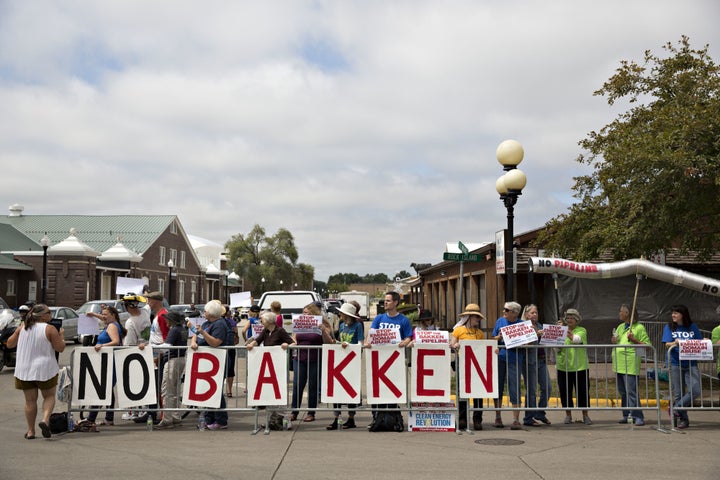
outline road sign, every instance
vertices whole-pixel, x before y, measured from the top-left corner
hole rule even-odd
[[[467,261],[476,262],[480,261],[481,254],[466,254],[445,252],[443,255],[443,260],[456,261]]]
[[[463,254],[468,255],[469,253],[469,251],[467,247],[460,241],[458,243],[458,247],[461,251]]]

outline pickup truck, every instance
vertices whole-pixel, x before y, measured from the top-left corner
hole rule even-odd
[[[272,291],[264,292],[259,300],[258,305],[262,311],[270,310],[270,304],[275,301],[280,302],[284,328],[290,333],[292,333],[292,314],[300,314],[305,306],[311,303],[321,301],[320,297],[316,292],[310,291],[296,290],[294,291]]]

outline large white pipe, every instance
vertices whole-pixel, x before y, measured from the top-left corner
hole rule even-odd
[[[639,274],[651,278],[701,292],[713,296],[720,296],[720,281],[716,279],[657,264],[643,259],[633,259],[611,263],[586,263],[556,258],[530,257],[529,262],[530,271],[549,274],[556,273],[573,277],[599,279],[615,278]]]

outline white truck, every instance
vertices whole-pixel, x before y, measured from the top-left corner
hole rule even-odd
[[[263,293],[258,303],[261,310],[270,310],[270,304],[274,301],[279,301],[281,305],[281,311],[283,318],[283,327],[290,333],[292,333],[292,315],[302,313],[304,307],[309,304],[315,302],[320,302],[320,297],[315,291],[308,291],[297,290],[293,291],[270,291]]]
[[[364,320],[371,320],[368,318],[370,309],[370,294],[366,292],[358,291],[348,291],[346,292],[342,292],[339,294],[339,298],[346,303],[353,300],[358,302],[360,305],[360,310],[357,314]]]

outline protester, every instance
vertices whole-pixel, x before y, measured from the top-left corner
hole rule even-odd
[[[15,381],[15,388],[23,391],[25,399],[24,411],[27,424],[27,430],[23,438],[30,439],[35,439],[35,422],[38,411],[37,401],[40,393],[43,399],[42,406],[42,419],[39,425],[44,438],[51,438],[50,423],[50,417],[54,408],[59,368],[54,352],[64,352],[64,328],[57,329],[48,323],[52,318],[51,312],[45,304],[36,304],[28,311],[24,319],[8,339],[6,344],[10,348],[16,348],[16,361],[14,373]]]
[[[223,305],[224,312],[223,317],[229,330],[228,337],[226,345],[233,348],[227,349],[226,376],[227,397],[232,399],[233,395],[232,391],[234,382],[237,351],[234,346],[239,343],[239,335],[236,321],[233,317],[231,309],[228,305]]]
[[[495,402],[495,407],[500,408],[502,403],[504,386],[507,378],[508,392],[512,408],[520,408],[521,375],[526,378],[524,356],[524,349],[513,349],[501,348],[498,357],[498,376],[499,394]],[[521,306],[516,302],[505,302],[503,312],[504,316],[497,319],[491,335],[500,345],[504,345],[501,329],[507,326],[517,324],[520,320]],[[519,410],[513,410],[513,422],[511,426],[511,430],[521,430],[519,419]],[[503,428],[500,410],[496,411],[495,427]]]
[[[265,346],[281,346],[285,351],[291,345],[295,345],[295,341],[284,328],[278,328],[275,314],[271,312],[263,312],[260,317],[260,321],[264,327],[262,332],[256,337],[250,339],[246,344],[247,350],[251,350],[256,346],[261,344]]]
[[[398,347],[403,348],[409,345],[412,340],[413,329],[409,319],[402,314],[398,312],[398,307],[400,303],[400,295],[396,292],[392,291],[385,294],[384,304],[385,312],[376,316],[373,320],[370,327],[372,330],[381,329],[393,329],[399,331],[400,340]],[[367,348],[371,348],[372,346],[368,337],[363,345]]]
[[[167,312],[163,317],[169,328],[166,340],[160,347],[174,346],[183,348],[169,349],[167,353],[167,359],[164,363],[163,379],[161,392],[163,401],[163,407],[167,409],[176,409],[181,407],[181,379],[185,366],[185,359],[188,336],[184,315],[176,312]],[[157,424],[156,428],[162,429],[167,428],[172,428],[182,423],[181,411],[165,411],[162,421]]]
[[[587,425],[593,425],[588,415],[589,399],[589,365],[586,348],[558,348],[556,364],[557,371],[558,387],[562,405],[566,409],[565,424],[572,423],[571,411],[567,408],[574,408],[573,397],[573,389],[577,395],[577,406],[582,409],[583,423]],[[565,323],[568,327],[568,331],[565,345],[587,345],[587,330],[579,325],[583,320],[577,309],[568,309],[565,314]]]
[[[638,392],[638,386],[642,356],[643,351],[636,348],[613,348],[612,353],[612,360],[613,370],[616,374],[616,382],[623,409],[623,418],[618,422],[624,424],[630,422],[637,426],[645,425],[643,411],[638,408],[640,404]],[[633,314],[631,320],[630,307],[623,303],[619,310],[619,318],[621,322],[614,330],[614,334],[611,339],[613,344],[624,345],[634,344],[639,345],[651,345],[651,341],[644,326],[638,320],[637,310]]]
[[[275,301],[271,302],[270,307],[271,311],[276,315],[276,323],[279,328],[283,328],[283,323],[282,306],[280,302],[278,301]]]
[[[310,348],[301,348],[296,351],[293,360],[293,384],[291,421],[297,420],[305,386],[308,385],[308,411],[303,421],[310,422],[315,420],[315,409],[317,405],[319,389],[319,377],[321,360],[319,346],[325,343],[333,343],[332,334],[332,328],[324,317],[317,333],[298,333],[293,335],[296,345]],[[306,315],[323,316],[320,309],[316,304],[312,303],[305,306],[302,313]]]
[[[165,316],[169,313],[163,304],[164,296],[158,291],[147,293],[146,299],[151,311],[152,318],[149,335],[149,342],[153,347],[153,353],[155,366],[157,393],[162,392],[164,379],[164,365],[167,355],[167,351],[159,347],[165,342],[169,329]],[[155,424],[159,423],[157,408],[162,405],[162,395],[158,403],[159,404],[149,405],[149,414]],[[148,419],[144,415],[135,420],[142,423]]]
[[[686,410],[681,408],[692,406],[694,398],[701,394],[701,375],[696,360],[679,360],[679,340],[702,339],[702,335],[698,327],[692,320],[687,305],[673,305],[671,309],[671,320],[664,328],[662,341],[669,350],[671,383],[673,399],[673,411],[668,410],[675,426],[680,429],[685,429],[689,427],[689,418]]]
[[[338,311],[340,322],[338,332],[337,339],[341,344],[342,348],[346,348],[350,344],[360,344],[364,339],[364,327],[358,316],[356,307],[350,303],[344,303]],[[357,404],[348,404],[348,419],[341,428],[346,429],[356,428],[355,417]],[[334,419],[332,423],[326,427],[328,431],[338,429],[338,423],[341,413],[340,409],[342,405],[337,403],[333,405],[334,409]]]
[[[201,346],[205,346],[215,348],[227,345],[228,329],[226,322],[222,319],[223,311],[222,303],[212,300],[205,305],[204,312],[205,322],[198,326],[196,332],[191,338],[190,346],[193,350],[197,350]],[[228,419],[228,414],[226,410],[226,402],[224,393],[221,389],[221,398],[220,409],[209,409],[204,413],[208,430],[214,430],[227,429]]]
[[[711,340],[714,345],[720,345],[720,324],[712,330],[711,336]],[[717,376],[720,381],[720,349],[717,352]],[[720,305],[716,309],[716,315],[720,320]]]
[[[543,347],[525,348],[527,377],[526,378],[526,408],[531,408],[536,406],[542,409],[547,407],[551,388],[551,383],[546,361],[546,352]],[[538,336],[542,337],[542,326],[539,322],[539,312],[537,306],[533,304],[529,304],[524,307],[521,320],[526,321],[530,321]],[[525,426],[535,426],[540,425],[536,422],[541,422],[547,425],[551,424],[544,410],[526,410],[523,422]],[[539,401],[537,397],[537,390],[539,387]]]
[[[136,346],[142,342],[149,341],[150,313],[139,305],[147,301],[145,297],[132,293],[128,293],[123,298],[123,302],[126,309],[130,316],[125,323],[125,327],[127,331],[123,344],[126,346]]]
[[[248,318],[246,323],[244,324],[242,332],[243,340],[246,342],[254,336],[254,332],[251,326],[259,323],[258,315],[259,317],[260,307],[256,305],[252,305],[249,310]]]
[[[457,348],[461,340],[480,340],[484,339],[484,334],[481,328],[481,321],[485,319],[480,310],[479,305],[470,303],[466,306],[454,328],[450,337],[450,344],[451,348]],[[473,426],[474,430],[482,430],[482,414],[483,400],[477,398],[473,400]],[[458,428],[462,430],[467,428],[467,400],[461,399],[458,403]]]
[[[107,347],[113,347],[122,345],[122,338],[126,335],[126,331],[120,322],[120,318],[118,310],[111,306],[105,306],[101,312],[100,318],[103,323],[104,327],[98,337],[94,348],[96,352]],[[104,421],[99,422],[100,425],[114,425],[114,411],[115,399],[114,388],[116,381],[116,377],[115,370],[113,370],[113,377],[111,395],[111,402],[106,412]],[[94,423],[98,414],[98,410],[93,410],[88,414],[87,421]],[[90,316],[98,317],[97,313]]]

